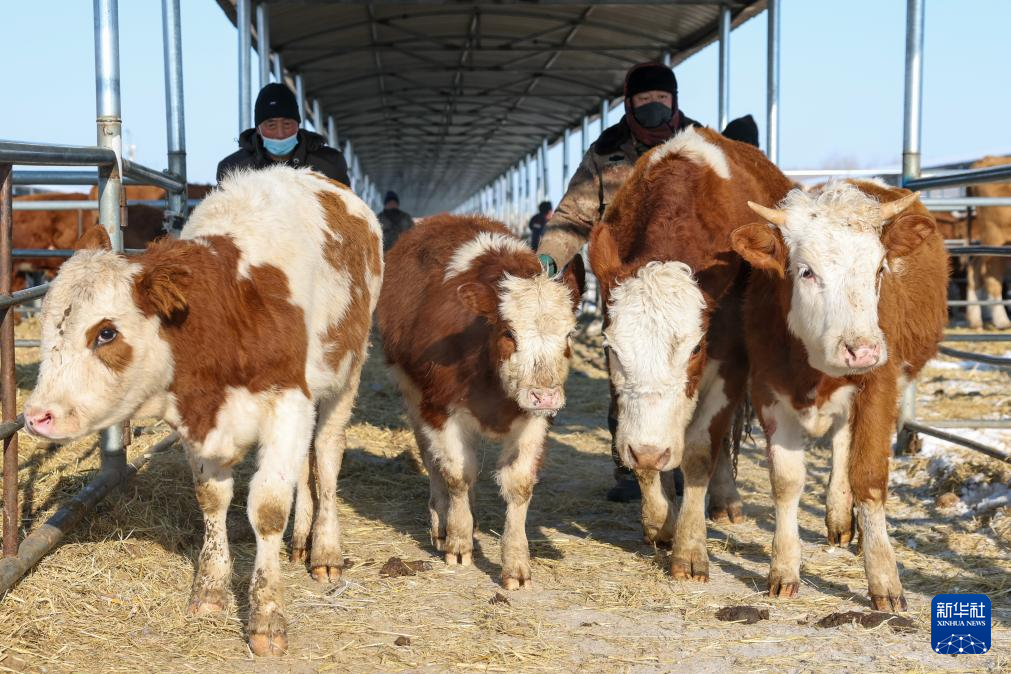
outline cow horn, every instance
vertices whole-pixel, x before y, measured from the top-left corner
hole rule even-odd
[[[918,193],[914,192],[900,199],[880,204],[880,213],[881,217],[884,221],[888,221],[912,205],[918,198]]]
[[[778,226],[784,225],[786,221],[786,215],[785,211],[775,209],[763,206],[748,200],[747,204],[754,212],[769,221],[769,222]]]

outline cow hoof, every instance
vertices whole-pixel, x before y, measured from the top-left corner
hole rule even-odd
[[[670,539],[657,539],[652,537],[648,534],[644,534],[643,541],[646,545],[653,545],[660,549],[670,550],[672,546],[672,543]]]
[[[207,615],[221,612],[225,609],[226,601],[226,595],[224,589],[220,588],[202,588],[193,591],[188,608],[188,612],[192,615]]]
[[[432,536],[431,539],[433,545],[437,551],[441,552],[445,550],[445,538],[443,537]]]
[[[676,580],[691,580],[704,583],[709,581],[707,554],[703,553],[702,555],[691,555],[684,557],[676,555],[672,556],[671,560],[670,569],[672,577]]]
[[[290,561],[294,563],[303,563],[307,561],[308,557],[308,552],[306,547],[298,547],[292,546],[290,554]]]
[[[445,552],[445,561],[447,565],[452,566],[458,565],[463,566],[469,566],[472,562],[472,552],[467,552],[461,553]]]
[[[895,596],[890,595],[886,596],[870,595],[872,605],[875,610],[894,613],[907,611],[908,607],[907,602],[903,594]]]
[[[842,547],[848,547],[853,538],[853,533],[852,528],[838,529],[829,526],[827,536],[828,541],[831,546]]]
[[[522,588],[527,589],[531,589],[533,586],[531,578],[528,576],[524,578],[518,577],[506,577],[504,576],[501,583],[503,588],[510,591],[517,590]]]
[[[278,610],[263,619],[254,622],[266,624],[254,627],[251,619],[250,633],[248,642],[251,651],[257,656],[278,656],[283,655],[287,652],[288,644],[286,630],[286,622],[283,616]]]
[[[768,583],[769,587],[768,596],[774,598],[778,598],[785,599],[794,598],[798,595],[800,587],[800,580],[785,580],[782,575],[775,573],[770,573]]]
[[[319,583],[329,583],[334,584],[340,582],[342,575],[342,567],[338,566],[332,566],[323,565],[311,568],[311,576]]]

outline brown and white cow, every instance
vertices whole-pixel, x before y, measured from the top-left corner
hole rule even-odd
[[[643,491],[642,522],[647,540],[674,542],[670,568],[674,578],[708,579],[704,498],[712,478],[711,514],[725,514],[737,520],[742,510],[724,440],[746,392],[747,361],[739,314],[748,269],[730,247],[730,231],[754,219],[746,204],[748,199],[778,201],[793,186],[756,147],[727,139],[712,130],[689,128],[642,157],[591,237],[590,257],[607,309],[605,335],[610,351],[610,377],[618,408],[616,444],[624,463],[635,471]],[[684,499],[675,523],[675,510],[661,486],[658,471],[668,471],[680,465],[685,476]]]
[[[1002,300],[1006,265],[1006,258],[994,256],[977,256],[970,259],[967,269],[967,300],[984,299],[994,301]],[[983,246],[1002,246],[1011,244],[1011,206],[986,206],[977,208],[972,232]],[[972,185],[968,189],[969,195],[975,197],[1011,197],[1011,182]],[[1003,330],[1011,328],[1011,322],[1003,305],[994,305],[989,308],[993,327]],[[972,164],[971,168],[986,168],[1011,164],[1011,156],[987,156]],[[978,305],[971,305],[965,310],[969,326],[975,328],[983,328],[982,307]],[[984,292],[986,297],[980,297]]]
[[[431,538],[436,549],[445,553],[446,564],[470,564],[473,545],[472,489],[478,470],[476,443],[481,435],[503,440],[497,476],[507,507],[502,539],[502,585],[510,590],[529,584],[531,576],[525,524],[527,510],[542,459],[550,418],[565,404],[563,386],[569,367],[569,336],[575,326],[574,313],[583,289],[583,271],[580,258],[558,278],[547,278],[530,248],[500,224],[480,216],[441,216],[431,217],[402,235],[387,255],[388,268],[377,314],[387,360],[401,390],[430,479]]]
[[[137,415],[164,417],[183,436],[206,529],[189,607],[194,614],[223,609],[231,579],[225,517],[233,492],[232,469],[252,446],[259,445],[257,469],[250,482],[247,511],[258,543],[250,590],[249,645],[257,655],[282,653],[287,647],[286,624],[281,607],[279,552],[295,489],[300,486],[292,553],[304,552],[313,509],[308,487],[310,443],[314,448],[319,508],[313,527],[310,565],[316,579],[334,582],[340,575],[342,556],[335,501],[336,481],[345,444],[345,429],[357,391],[373,311],[382,284],[381,231],[372,211],[346,187],[309,171],[278,167],[233,175],[195,209],[179,239],[162,239],[131,259],[102,249],[79,252],[64,264],[45,299],[42,314],[42,358],[37,385],[24,407],[27,430],[38,437],[61,440],[78,438]]]
[[[897,417],[897,399],[904,382],[912,379],[936,352],[946,320],[947,255],[932,216],[909,191],[865,181],[835,183],[816,196],[793,190],[775,209],[752,205],[768,222],[749,224],[733,232],[733,246],[753,267],[744,310],[753,403],[767,438],[767,452],[776,511],[776,523],[769,580],[769,596],[792,597],[799,591],[801,552],[796,515],[805,477],[804,450],[809,437],[831,436],[833,457],[826,516],[830,542],[847,544],[852,536],[853,510],[856,506],[870,596],[876,610],[898,610],[907,608],[887,532],[885,512],[891,437]]]

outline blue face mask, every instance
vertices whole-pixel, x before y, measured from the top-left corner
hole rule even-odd
[[[298,132],[289,137],[281,139],[273,139],[262,137],[264,147],[268,153],[276,157],[282,157],[291,153],[298,143]]]

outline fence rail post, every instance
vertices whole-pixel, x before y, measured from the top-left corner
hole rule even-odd
[[[180,228],[188,213],[188,197],[186,169],[186,158],[181,25],[179,0],[162,0],[163,12],[164,65],[166,92],[166,114],[168,162],[168,170],[180,178],[185,188],[180,192],[168,191],[167,230],[172,231]]]
[[[18,495],[18,437],[16,432],[3,440],[4,453],[3,458],[3,557],[16,556],[18,545],[19,518]],[[0,392],[2,396],[2,419],[6,424],[17,417],[14,342],[14,306],[3,308],[3,318],[0,327]],[[0,266],[0,294],[9,295],[11,291],[12,279],[11,251],[12,247],[12,164],[0,164]]]

